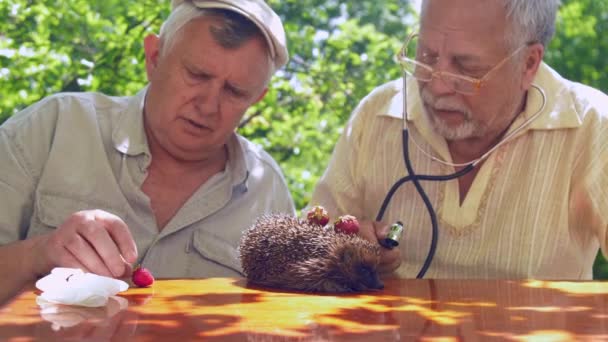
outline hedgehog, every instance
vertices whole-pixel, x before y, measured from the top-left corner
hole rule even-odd
[[[301,219],[283,214],[262,215],[243,235],[238,248],[243,271],[249,282],[266,287],[313,292],[347,293],[384,288],[377,270],[380,257],[380,250],[378,246],[356,235],[337,233],[332,229],[309,223]]]

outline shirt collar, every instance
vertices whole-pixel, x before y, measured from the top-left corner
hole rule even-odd
[[[148,87],[147,86],[134,96],[130,98],[124,110],[119,114],[114,123],[114,127],[112,135],[112,140],[114,147],[120,152],[132,156],[143,154],[150,155],[143,123],[144,102]]]
[[[582,123],[577,111],[574,101],[569,94],[568,82],[555,71],[543,62],[540,66],[533,83],[539,86],[544,92],[546,99],[545,107],[536,119],[524,130],[548,130],[580,127]],[[408,122],[412,122],[418,128],[424,127],[428,124],[418,92],[417,82],[410,78],[407,83],[408,115]],[[403,91],[402,80],[393,82],[393,90],[394,94],[383,111],[379,112],[378,115],[402,119]],[[542,107],[542,95],[538,90],[531,88],[527,95],[526,108],[514,123],[511,128],[517,127],[520,122],[535,114]]]
[[[244,193],[247,189],[247,182],[249,175],[249,170],[252,168],[246,156],[245,149],[243,145],[243,138],[234,133],[233,133],[227,142],[228,156],[228,160],[226,166],[226,170],[230,173],[233,187],[242,187]]]
[[[134,96],[129,99],[125,108],[116,119],[112,136],[112,141],[115,148],[120,152],[130,156],[136,156],[141,154],[150,155],[147,139],[144,127],[144,106],[148,85]],[[228,158],[225,171],[231,177],[233,186],[243,186],[246,191],[246,182],[248,178],[250,166],[246,156],[243,138],[239,137],[235,132],[230,137],[227,143]]]

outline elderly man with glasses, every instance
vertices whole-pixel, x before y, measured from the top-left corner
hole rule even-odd
[[[599,91],[565,79],[541,60],[553,33],[559,0],[424,0],[422,4],[420,30],[408,38],[395,58],[404,72],[404,78],[382,85],[365,98],[355,110],[336,146],[328,168],[314,191],[311,203],[325,206],[333,217],[347,213],[359,217],[362,222],[361,234],[369,239],[383,241],[389,222],[404,222],[404,234],[397,249],[383,249],[382,269],[401,277],[460,278],[523,278],[592,279],[592,265],[599,248],[606,250],[608,215],[608,97]]]

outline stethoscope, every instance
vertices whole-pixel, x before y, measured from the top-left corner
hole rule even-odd
[[[538,90],[542,97],[542,105],[534,114],[519,126],[508,134],[499,142],[493,147],[481,156],[474,160],[466,163],[451,163],[434,156],[422,149],[412,137],[412,141],[418,150],[431,159],[444,165],[455,167],[463,167],[461,170],[447,175],[420,175],[415,173],[410,159],[409,150],[408,114],[407,109],[407,73],[403,69],[403,102],[402,119],[403,123],[402,134],[403,159],[408,175],[396,181],[387,194],[382,204],[376,217],[376,221],[381,221],[384,215],[385,211],[393,196],[400,186],[410,181],[412,182],[426,207],[430,217],[432,228],[432,236],[429,251],[423,265],[417,275],[417,279],[423,278],[431,264],[435,254],[439,235],[436,213],[429,199],[420,182],[421,181],[446,181],[459,178],[471,171],[480,163],[488,157],[501,146],[512,140],[515,136],[540,115],[543,111],[546,105],[546,95],[543,89],[539,86],[535,84],[530,85],[535,89]]]

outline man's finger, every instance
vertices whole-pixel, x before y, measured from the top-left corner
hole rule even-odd
[[[400,266],[401,262],[401,252],[397,249],[390,250],[382,248],[380,257],[381,262],[378,268],[379,272],[383,274],[390,273],[396,270]]]
[[[383,222],[367,221],[360,222],[359,236],[373,243],[376,243],[382,245],[380,242],[385,239],[390,229],[390,225]],[[378,271],[383,274],[391,273],[399,267],[401,263],[401,251],[397,248],[392,249],[384,248],[380,248],[380,263],[378,266]]]
[[[364,222],[360,222],[358,235],[363,238],[369,241],[374,242],[377,240],[376,237],[376,232],[375,234],[373,223],[370,221],[362,221]]]
[[[105,276],[112,277],[112,274],[98,254],[84,237],[79,234],[76,234],[65,244],[65,248],[88,270],[93,273]]]
[[[401,251],[397,248],[392,248],[388,247],[384,242],[392,226],[383,222],[373,222],[374,230],[376,234],[376,240],[382,247],[380,253],[380,259],[381,261],[378,269],[380,273],[385,274],[391,273],[399,267],[401,263]]]
[[[111,273],[113,277],[120,277],[125,273],[124,260],[120,253],[118,247],[104,226],[103,222],[94,221],[89,226],[81,228],[81,234],[93,248],[105,264],[105,265]]]
[[[120,253],[123,257],[126,262],[131,264],[137,261],[138,254],[136,245],[131,233],[126,224],[121,219],[116,216],[112,217],[108,217],[106,224],[106,228],[111,237],[115,243],[118,247]]]
[[[58,260],[56,266],[61,267],[73,268],[80,269],[84,272],[88,272],[89,270],[79,261],[75,257],[64,245],[62,248],[62,252],[58,253],[61,255]]]

